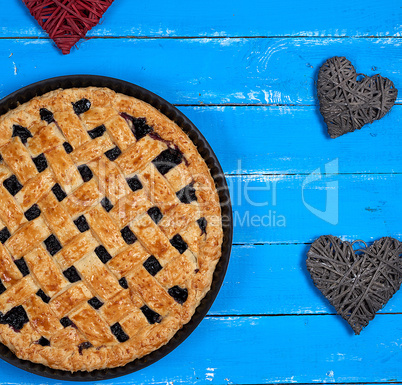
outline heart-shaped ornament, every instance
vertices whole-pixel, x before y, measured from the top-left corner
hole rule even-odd
[[[317,88],[320,107],[320,111],[328,128],[328,132],[331,138],[335,138],[347,133],[361,128],[366,124],[382,118],[391,108],[394,104],[398,94],[398,92],[392,81],[378,74],[370,77],[361,74],[357,74],[355,69],[349,60],[344,57],[332,57],[325,62],[319,70]]]
[[[361,330],[375,317],[376,312],[382,308],[399,289],[402,282],[402,243],[393,238],[385,237],[375,242],[371,246],[355,251],[353,247],[354,243],[344,242],[334,236],[329,235],[320,237],[311,245],[308,255],[306,264],[315,285],[329,301],[336,310],[350,325],[356,334],[360,334]]]
[[[39,24],[49,35],[49,36],[61,50],[63,54],[69,54],[72,47],[82,38],[84,38],[89,30],[98,24],[103,15],[114,0],[23,0],[33,17],[37,20]]]

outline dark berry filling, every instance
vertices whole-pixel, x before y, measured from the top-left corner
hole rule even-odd
[[[170,242],[179,252],[181,254],[185,252],[187,250],[188,246],[187,244],[179,234],[176,234],[170,241]]]
[[[162,268],[162,267],[158,260],[152,255],[143,263],[144,268],[153,276],[155,276]]]
[[[20,183],[15,175],[13,175],[3,181],[3,183],[4,187],[8,190],[11,195],[16,195],[22,188],[23,187],[21,183]]]
[[[142,184],[137,176],[135,176],[126,180],[129,186],[132,191],[136,191],[143,188]]]
[[[32,135],[30,131],[26,128],[22,126],[18,125],[13,125],[13,130],[12,137],[16,137],[16,136],[20,137],[22,143],[25,144],[27,143],[28,138],[32,137]]]
[[[121,234],[125,242],[129,245],[134,244],[137,239],[135,235],[128,226],[126,226],[121,230]]]
[[[150,208],[147,212],[148,214],[155,223],[158,224],[162,218],[163,216],[163,215],[159,208],[155,206],[155,207]]]
[[[3,245],[11,235],[7,227],[5,227],[1,230],[0,231],[0,241]]]
[[[44,293],[42,289],[38,289],[40,290],[35,294],[43,300],[43,302],[48,303],[49,303],[51,298]]]
[[[87,342],[84,342],[78,345],[78,350],[80,355],[84,354],[83,353],[83,349],[84,350],[91,348],[93,346],[90,342],[86,341]]]
[[[162,316],[148,307],[148,306],[145,305],[141,307],[141,310],[146,318],[147,318],[148,323],[152,324],[159,323],[162,321]]]
[[[48,238],[44,240],[44,243],[48,251],[52,256],[62,249],[62,247],[56,236],[52,234]]]
[[[107,197],[104,197],[101,202],[102,207],[108,212],[112,210],[113,206],[113,205]]]
[[[81,280],[81,278],[78,272],[74,266],[72,266],[63,272],[64,276],[68,279],[70,283],[73,283]]]
[[[121,154],[121,152],[120,148],[116,146],[116,147],[113,148],[105,152],[106,157],[111,161],[113,161],[117,159]]]
[[[74,103],[72,103],[74,112],[78,115],[84,113],[89,110],[91,106],[91,102],[87,99],[84,98]]]
[[[178,149],[173,148],[169,148],[164,151],[152,161],[154,165],[162,175],[163,175],[182,162],[183,156],[182,152]]]
[[[3,283],[0,281],[0,295],[2,294],[7,290]]]
[[[59,184],[55,184],[52,188],[52,191],[56,198],[59,202],[63,200],[67,195],[64,190],[63,190]]]
[[[72,321],[67,317],[63,317],[60,321],[61,325],[65,328],[69,326],[73,326],[74,325]]]
[[[71,153],[73,150],[73,148],[70,143],[66,142],[65,143],[64,141],[63,146],[67,154]]]
[[[195,192],[196,191],[194,187],[193,188],[194,183],[190,183],[190,184],[186,186],[176,193],[177,196],[179,200],[183,203],[188,204],[192,202],[193,201],[197,201],[197,198]]]
[[[33,161],[39,173],[40,173],[47,169],[48,165],[45,155],[43,153],[38,156],[34,158],[33,157]]]
[[[128,283],[125,277],[124,277],[120,279],[119,282],[120,286],[125,289],[128,289],[129,285],[128,287]]]
[[[207,221],[204,217],[197,219],[197,223],[201,230],[201,235],[206,234]]]
[[[75,220],[74,219],[74,223],[78,229],[81,233],[88,231],[90,228],[86,219],[84,215],[82,215]]]
[[[169,295],[177,302],[182,305],[187,300],[188,296],[188,291],[186,288],[182,288],[176,285],[168,290]]]
[[[87,182],[91,180],[93,176],[93,174],[89,167],[86,165],[82,165],[78,167],[78,170],[80,173],[84,182]]]
[[[121,343],[126,342],[129,338],[129,337],[124,331],[119,323],[115,323],[115,324],[111,326],[111,330],[114,335],[119,342]]]
[[[35,219],[40,216],[41,212],[41,211],[38,205],[36,204],[35,204],[31,206],[24,214],[27,220],[30,221]]]
[[[46,347],[44,346],[50,346],[50,342],[49,340],[42,336],[37,342],[39,345]]]
[[[96,311],[104,305],[104,303],[96,297],[91,298],[88,302]]]
[[[96,139],[94,138],[101,137],[106,131],[106,127],[103,125],[101,125],[89,131],[88,130],[89,137],[90,135],[91,139]]]
[[[100,245],[101,246],[96,247],[94,251],[101,261],[105,264],[111,259],[112,259],[112,257],[109,253],[104,246]]]
[[[144,118],[136,118],[130,115],[125,113],[121,113],[120,115],[124,118],[129,125],[131,130],[133,133],[136,139],[139,140],[144,137],[149,133],[153,131],[153,128],[147,125],[146,123],[146,119]]]
[[[11,310],[4,315],[0,315],[0,323],[3,324],[7,324],[15,330],[13,331],[18,331],[22,329],[25,323],[29,322],[29,319],[25,310],[22,305],[21,305],[11,309]]]
[[[41,108],[39,112],[40,112],[40,114],[41,120],[45,121],[49,124],[53,122],[54,121],[54,117],[52,112],[45,108]]]
[[[14,262],[24,277],[30,274],[29,268],[28,267],[24,259],[24,257],[23,257],[19,259],[14,261]]]

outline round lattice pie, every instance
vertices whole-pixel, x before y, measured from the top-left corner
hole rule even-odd
[[[215,267],[221,255],[222,233],[220,203],[214,183],[206,164],[190,139],[177,125],[147,103],[103,88],[81,88],[54,91],[20,106],[0,118],[0,338],[18,357],[59,369],[72,371],[101,369],[122,366],[157,349],[168,342],[179,329],[190,320],[201,300],[210,288]]]

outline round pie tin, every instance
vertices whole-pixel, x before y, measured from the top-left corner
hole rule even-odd
[[[41,95],[60,88],[106,87],[118,92],[144,101],[156,108],[179,126],[189,137],[195,145],[208,166],[216,185],[220,200],[222,213],[223,234],[222,255],[215,269],[211,289],[203,299],[189,322],[180,329],[168,343],[155,351],[122,367],[88,372],[79,371],[74,373],[53,369],[46,366],[19,359],[4,345],[0,343],[0,358],[13,365],[30,373],[58,380],[73,381],[94,381],[110,379],[133,373],[154,363],[168,354],[178,346],[191,334],[206,315],[217,295],[223,282],[229,261],[232,243],[233,231],[233,223],[231,203],[228,187],[220,164],[212,149],[202,134],[196,127],[185,115],[172,105],[157,95],[143,88],[125,81],[107,77],[91,75],[72,75],[48,79],[33,84],[20,89],[0,100],[0,116],[37,96]]]

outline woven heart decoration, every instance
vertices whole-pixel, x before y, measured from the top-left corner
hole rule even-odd
[[[37,20],[39,24],[49,35],[49,36],[61,50],[63,54],[69,54],[71,49],[80,39],[85,37],[88,31],[92,28],[97,25],[105,12],[113,2],[115,0],[23,0],[33,17]]]
[[[319,70],[317,88],[320,107],[320,111],[328,128],[328,132],[331,138],[336,138],[344,134],[361,128],[366,124],[382,118],[391,108],[394,104],[398,94],[398,92],[392,81],[378,74],[370,77],[361,74],[357,74],[355,69],[349,60],[344,57],[332,57],[325,62]]]
[[[371,246],[355,251],[353,247],[354,242],[343,242],[335,236],[328,235],[319,237],[311,246],[308,255],[306,264],[315,285],[329,301],[336,310],[349,324],[357,335],[375,316],[376,312],[382,308],[399,289],[402,282],[402,243],[393,238],[384,237],[375,242]]]

